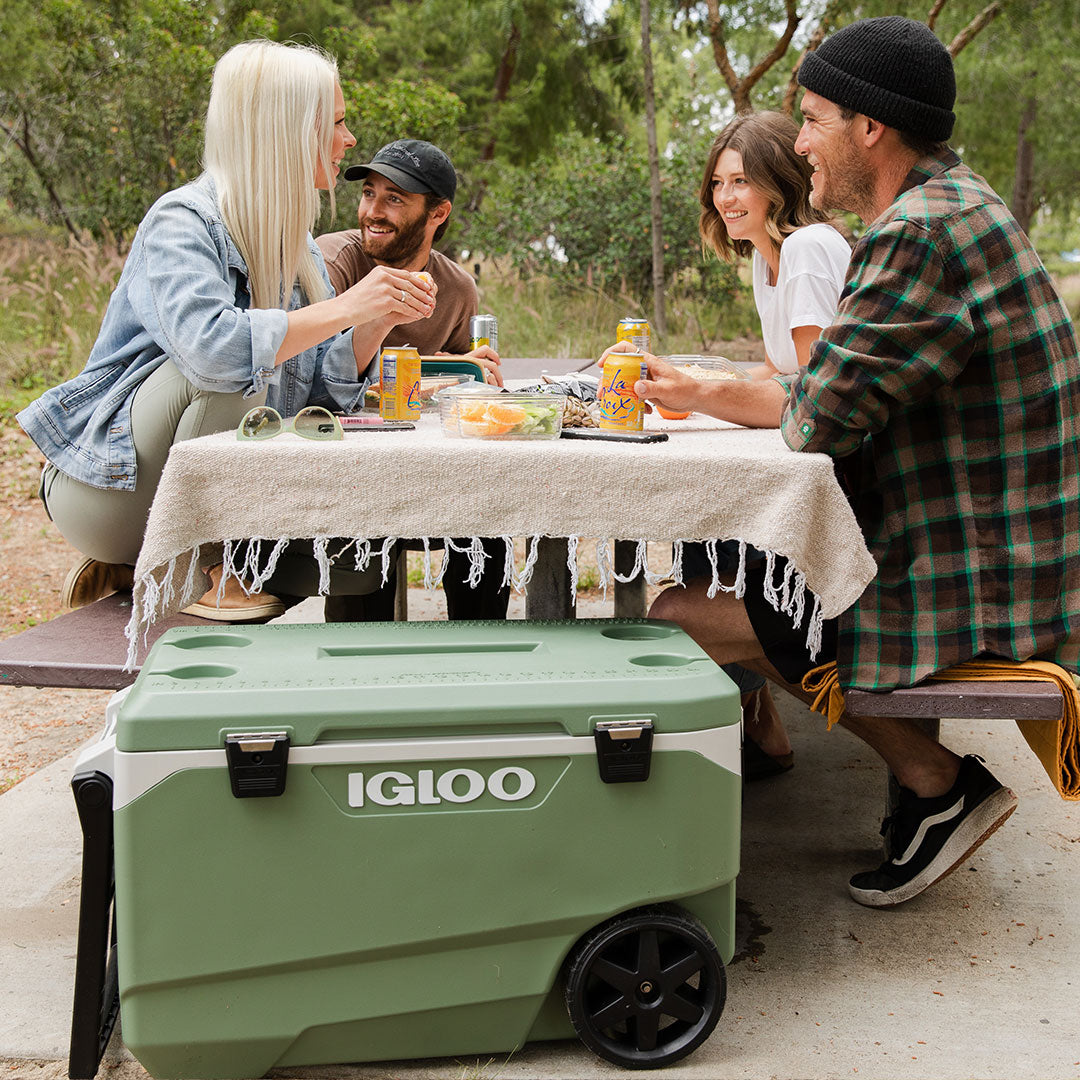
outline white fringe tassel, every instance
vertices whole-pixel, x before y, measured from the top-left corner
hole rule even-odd
[[[124,670],[134,670],[141,646],[145,650],[152,622],[192,602],[200,590],[200,546],[178,557],[185,560],[182,583],[177,589],[178,565],[177,557],[136,582],[132,614],[124,633],[129,645]],[[788,560],[780,583],[775,580],[777,553],[767,550],[763,594],[773,608],[791,616],[794,627],[800,627],[806,614],[808,596],[812,598],[806,640],[811,659],[816,659],[821,648],[823,621],[820,598],[809,589],[804,575]],[[222,572],[217,594],[221,601],[228,578],[235,578],[247,594],[260,591],[273,574],[290,538],[277,537],[267,559],[263,559],[263,546],[270,538],[255,537],[245,540],[225,540],[222,544]],[[637,540],[633,568],[625,575],[615,569],[612,553],[615,541],[610,537],[596,540],[597,579],[605,600],[610,584],[630,582],[640,574],[650,586],[670,579],[675,585],[684,585],[684,545],[693,541],[677,538],[672,544],[671,567],[666,575],[653,572],[648,566],[648,544],[644,539]],[[324,596],[329,590],[331,566],[344,558],[350,546],[355,546],[354,568],[358,573],[367,569],[375,556],[372,540],[356,537],[331,556],[327,550],[331,537],[313,537],[313,555],[319,567],[319,593]],[[501,584],[522,593],[531,581],[538,558],[540,534],[526,538],[524,565],[517,571],[513,537],[501,535],[505,547]],[[741,598],[745,595],[747,542],[739,538],[738,564],[733,585],[722,583],[717,539],[703,541],[710,567],[709,598],[723,590]],[[479,537],[471,537],[465,545],[455,544],[451,537],[443,537],[444,548],[469,554],[468,584],[476,588],[488,559]],[[441,586],[449,560],[444,553],[437,573],[433,572],[430,538],[424,537],[424,587],[430,591]],[[572,604],[576,605],[580,537],[567,537],[567,558]],[[383,584],[387,584],[391,570],[391,555],[398,537],[385,537],[378,550]]]

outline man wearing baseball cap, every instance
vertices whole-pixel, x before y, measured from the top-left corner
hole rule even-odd
[[[819,655],[812,661],[803,631],[763,600],[763,577],[748,573],[743,601],[722,592],[711,600],[700,583],[662,593],[650,615],[677,621],[720,662],[748,662],[807,700],[801,680],[815,664],[836,663],[810,680],[875,691],[910,686],[953,664],[1042,659],[1062,666],[1065,683],[1080,666],[1080,367],[1074,328],[1044,266],[1002,200],[949,149],[956,86],[950,54],[925,24],[893,16],[857,21],[832,36],[800,64],[803,124],[795,147],[814,166],[812,204],[856,213],[867,227],[855,246],[836,320],[814,345],[809,364],[789,381],[696,384],[650,357],[649,379],[637,384],[637,393],[677,410],[699,409],[741,424],[778,425],[791,449],[833,455],[879,572],[852,608],[826,623]],[[884,908],[916,896],[966,859],[1014,810],[1017,798],[973,754],[961,758],[904,720],[852,717],[837,707],[831,715],[882,755],[901,785],[897,810],[885,821],[886,861],[851,878],[849,892],[860,903]],[[1063,794],[1076,797],[1061,769],[1049,769]]]
[[[474,359],[484,370],[488,382],[503,385],[498,354],[487,345],[470,350],[469,319],[479,311],[479,300],[475,282],[466,270],[432,247],[446,231],[457,187],[457,174],[448,156],[431,142],[401,138],[382,147],[368,163],[348,167],[344,173],[346,180],[361,182],[357,229],[318,236],[332,286],[338,294],[355,284],[379,265],[430,273],[437,290],[435,311],[427,318],[394,326],[387,324],[383,347],[411,345],[427,356],[442,353]],[[452,549],[443,583],[450,619],[505,618],[510,590],[502,586],[502,568],[506,545],[500,540],[482,539],[488,568],[474,588],[468,584],[470,562],[468,553]],[[388,621],[394,618],[395,573],[373,594],[329,596],[326,601],[327,620]]]

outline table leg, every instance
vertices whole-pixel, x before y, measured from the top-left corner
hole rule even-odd
[[[616,581],[614,587],[614,614],[616,618],[643,618],[646,612],[646,584],[644,575],[639,575],[627,583]],[[634,568],[637,552],[637,541],[616,540],[614,547],[614,567],[617,573],[626,575]]]
[[[398,552],[396,563],[396,583],[394,605],[394,621],[408,621],[408,605],[407,552],[403,545]]]
[[[568,546],[566,539],[542,537],[538,540],[537,558],[532,575],[526,589],[526,619],[566,619],[575,617],[575,610],[571,603],[569,568],[567,564]]]

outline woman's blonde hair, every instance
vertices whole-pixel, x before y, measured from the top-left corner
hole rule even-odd
[[[215,66],[205,129],[204,166],[216,184],[224,224],[247,265],[252,308],[286,307],[297,281],[309,303],[324,299],[329,294],[306,241],[319,214],[319,196],[315,186],[316,165],[320,163],[324,177],[332,175],[330,160],[334,123],[334,92],[338,77],[335,61],[320,50],[306,46],[257,40],[240,43],[223,55]]]
[[[719,156],[727,148],[741,154],[744,175],[751,185],[767,198],[770,204],[766,217],[766,231],[778,248],[786,236],[805,225],[831,221],[831,216],[810,206],[812,166],[793,149],[800,130],[791,118],[780,112],[757,112],[738,116],[718,134],[710,150],[699,194],[700,206],[699,231],[704,251],[711,250],[723,260],[733,263],[737,256],[750,257],[754,245],[747,239],[732,240],[713,201],[713,176]]]

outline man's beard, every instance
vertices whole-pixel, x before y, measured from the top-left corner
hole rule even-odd
[[[848,144],[836,147],[831,155],[831,165],[824,173],[822,178],[828,182],[820,192],[815,190],[810,203],[817,209],[828,211],[844,211],[854,213],[865,220],[874,196],[874,187],[870,174],[853,138],[850,134]]]
[[[362,250],[370,257],[385,265],[400,267],[412,262],[424,246],[427,214],[422,211],[415,219],[410,222],[397,226],[395,232],[378,237],[369,237],[366,226],[371,224],[380,225],[391,225],[388,222],[366,220],[361,224],[362,236]]]

